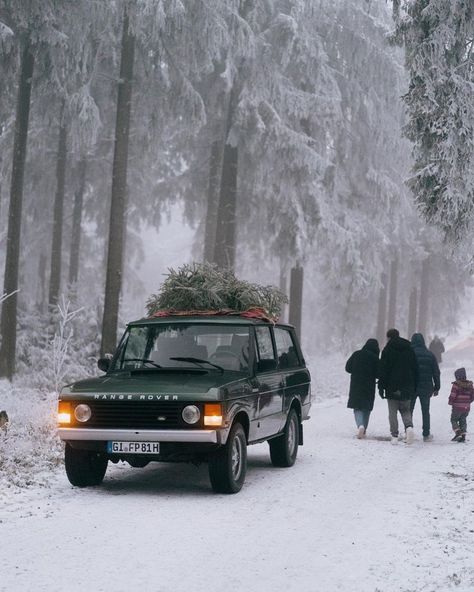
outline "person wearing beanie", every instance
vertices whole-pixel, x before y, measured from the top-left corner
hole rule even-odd
[[[370,416],[374,404],[376,385],[376,380],[378,376],[379,352],[379,345],[377,339],[369,339],[361,349],[354,352],[347,361],[345,368],[346,371],[351,374],[349,396],[347,407],[353,409],[357,430],[357,439],[365,438]]]
[[[432,441],[433,437],[430,431],[430,401],[432,396],[437,396],[440,389],[440,370],[435,355],[426,347],[424,338],[421,333],[414,333],[411,339],[411,346],[416,356],[418,367],[418,379],[416,392],[414,397],[411,401],[411,408],[412,414],[418,397],[422,412],[422,426],[423,440],[426,442]]]
[[[387,399],[388,404],[391,439],[392,444],[397,444],[399,435],[398,414],[399,412],[405,429],[406,443],[411,444],[414,438],[411,407],[411,399],[415,396],[418,378],[418,367],[416,357],[408,340],[401,338],[397,329],[393,328],[387,331],[387,343],[383,350],[381,355],[378,386],[380,396]]]
[[[460,368],[455,371],[455,380],[452,384],[451,392],[449,397],[448,404],[452,406],[451,419],[452,428],[455,434],[451,441],[465,442],[467,427],[467,417],[470,411],[470,405],[474,398],[474,392],[473,381],[467,380],[465,368]]]

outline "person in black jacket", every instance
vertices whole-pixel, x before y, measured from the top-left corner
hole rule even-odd
[[[435,355],[426,347],[423,335],[420,333],[414,333],[411,339],[411,345],[416,357],[418,366],[418,379],[417,388],[414,396],[411,401],[411,411],[413,412],[417,398],[419,398],[422,411],[422,428],[424,441],[431,441],[433,438],[430,432],[430,402],[431,396],[436,396],[440,388],[440,372],[438,363]]]
[[[415,395],[417,386],[418,372],[417,361],[409,341],[400,337],[397,329],[389,329],[387,333],[388,341],[381,354],[378,387],[380,396],[388,400],[390,430],[392,438],[392,444],[397,444],[399,435],[398,420],[398,412],[400,413],[405,429],[406,440],[407,444],[412,444],[414,436],[411,407],[411,400]]]
[[[434,354],[439,365],[442,361],[442,354],[445,352],[445,348],[443,343],[441,339],[436,335],[435,335],[429,346],[429,350]]]
[[[376,380],[378,376],[379,350],[379,346],[376,339],[368,339],[362,349],[355,351],[346,362],[345,370],[351,374],[349,397],[347,407],[353,409],[356,423],[358,430],[357,436],[359,439],[365,437],[371,412],[373,408],[376,388]]]

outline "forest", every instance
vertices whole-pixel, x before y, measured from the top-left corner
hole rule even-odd
[[[36,386],[50,388],[95,370],[98,356],[113,351],[129,316],[130,302],[139,303],[146,314],[141,265],[149,248],[143,237],[170,224],[171,212],[181,213],[172,223],[193,230],[193,244],[186,261],[206,262],[231,269],[245,279],[274,284],[291,297],[285,316],[296,325],[309,349],[347,349],[374,335],[383,343],[387,327],[397,326],[401,333],[448,334],[458,326],[462,301],[471,284],[474,183],[474,57],[474,10],[471,1],[299,0],[0,0],[0,279],[3,283],[1,319],[0,376],[11,380],[18,376]],[[156,288],[163,281],[169,244],[161,244],[162,258],[156,269]]]

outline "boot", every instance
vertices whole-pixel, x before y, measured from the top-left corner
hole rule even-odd
[[[461,436],[462,435],[462,431],[460,429],[456,429],[455,432],[455,434],[451,441],[453,442],[457,442]]]

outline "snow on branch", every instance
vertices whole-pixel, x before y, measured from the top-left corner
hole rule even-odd
[[[73,320],[83,309],[83,307],[75,310],[71,310],[71,303],[63,296],[57,306],[57,310],[59,314],[59,327],[51,342],[51,363],[52,377],[56,391],[60,388],[66,373],[66,363],[69,352],[73,331],[71,324]]]

